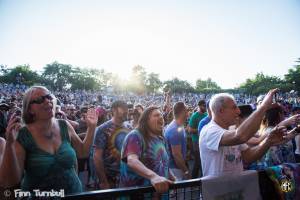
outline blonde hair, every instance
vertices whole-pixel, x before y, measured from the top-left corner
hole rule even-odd
[[[35,118],[34,114],[33,114],[29,112],[30,106],[30,101],[34,91],[38,89],[44,90],[49,92],[50,93],[48,89],[46,87],[42,86],[33,86],[26,90],[26,92],[24,94],[22,105],[22,119],[25,124],[30,124],[34,122],[34,118]],[[56,105],[56,100],[55,96],[51,95],[53,96],[53,109],[55,109]]]

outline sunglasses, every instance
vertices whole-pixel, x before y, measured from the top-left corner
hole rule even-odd
[[[53,100],[53,96],[50,94],[46,94],[48,95],[41,96],[33,100],[31,100],[29,104],[42,104],[45,100],[46,99],[50,100],[51,102]]]

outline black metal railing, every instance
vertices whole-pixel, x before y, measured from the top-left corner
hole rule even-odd
[[[141,199],[153,199],[153,197],[162,197],[159,199],[170,199],[179,200],[183,199],[196,200],[200,200],[201,190],[201,180],[200,178],[194,179],[182,181],[175,182],[174,184],[170,185],[170,188],[168,192],[164,194],[156,194],[154,187],[150,186],[144,187],[135,187],[123,188],[103,190],[99,190],[74,194],[65,197],[64,199],[77,200],[81,199],[98,200],[104,200],[108,199],[113,200],[118,199],[122,200],[123,199],[132,199],[136,200]]]

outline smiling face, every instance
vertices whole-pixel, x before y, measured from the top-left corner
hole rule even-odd
[[[148,121],[147,121],[150,132],[151,132],[156,135],[162,135],[162,133],[164,125],[164,120],[162,114],[159,109],[155,109],[150,113]]]
[[[53,117],[54,117],[55,112],[54,105],[54,98],[50,93],[49,91],[41,88],[38,88],[33,91],[31,96],[30,99],[30,103],[28,112],[30,112],[34,117],[35,121],[40,120],[45,120],[50,119]]]

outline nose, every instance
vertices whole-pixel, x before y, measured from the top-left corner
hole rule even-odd
[[[46,104],[51,103],[53,103],[51,102],[53,101],[48,98],[44,98],[44,102],[42,103],[48,103]]]
[[[239,108],[238,106],[237,109],[237,114],[240,115],[241,113],[240,109]]]
[[[160,115],[159,119],[164,125],[164,120],[163,115]]]

